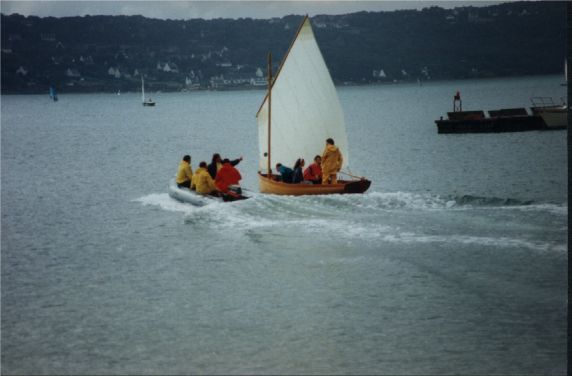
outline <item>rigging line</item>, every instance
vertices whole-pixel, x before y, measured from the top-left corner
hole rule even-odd
[[[338,173],[343,174],[349,176],[353,178],[362,180],[366,178],[364,177],[360,177],[347,173],[343,171],[339,171]]]

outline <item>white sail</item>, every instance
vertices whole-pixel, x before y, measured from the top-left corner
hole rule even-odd
[[[348,165],[348,145],[342,109],[333,82],[315,39],[309,18],[306,17],[276,77],[271,90],[271,168],[274,169],[275,164],[279,162],[292,168],[297,158],[304,158],[308,166],[316,155],[321,155],[327,138],[333,138],[344,157],[344,166]],[[268,152],[268,97],[266,97],[257,115],[259,142],[259,169],[262,171],[267,169],[268,158],[264,155]]]
[[[141,76],[142,86],[142,102],[145,102],[145,98],[144,85],[144,81],[143,76]]]

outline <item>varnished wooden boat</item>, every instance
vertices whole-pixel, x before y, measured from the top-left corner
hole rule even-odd
[[[271,179],[265,174],[259,173],[259,188],[261,193],[268,193],[280,195],[313,195],[336,194],[357,194],[365,192],[370,187],[371,181],[364,178],[357,180],[338,180],[338,184],[330,184],[326,185],[318,184],[290,184],[279,181],[277,175],[272,175]]]

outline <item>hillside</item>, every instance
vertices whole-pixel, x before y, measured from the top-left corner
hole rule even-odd
[[[267,53],[271,50],[277,68],[303,16],[289,16],[267,20],[243,19],[195,19],[184,21],[150,19],[139,16],[96,16],[53,18],[26,17],[19,15],[1,15],[1,93],[45,93],[50,84],[56,86],[60,92],[105,92],[139,90],[141,73],[145,76],[146,87],[150,90],[176,91],[183,90],[265,87]],[[333,78],[339,84],[360,84],[383,81],[405,81],[547,74],[562,73],[566,51],[566,2],[517,2],[485,7],[462,7],[451,9],[432,7],[417,11],[365,12],[335,16],[320,15],[311,18],[316,37]]]

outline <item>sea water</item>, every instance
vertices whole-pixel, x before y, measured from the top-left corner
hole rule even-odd
[[[566,370],[567,260],[567,131],[438,135],[434,121],[451,110],[453,95],[460,90],[465,110],[526,107],[531,96],[565,96],[558,76],[338,88],[349,140],[349,150],[343,150],[354,174],[367,176],[373,183],[367,194],[312,197],[285,197],[257,194],[257,133],[255,115],[265,91],[152,93],[157,107],[142,107],[139,93],[71,95],[61,89],[58,103],[51,102],[47,95],[1,96],[1,304],[2,373],[13,374],[564,374]],[[172,200],[166,192],[183,154],[191,154],[193,168],[217,152],[228,158],[245,157],[239,165],[244,187],[254,190],[253,199],[229,204],[216,203],[200,208]]]

